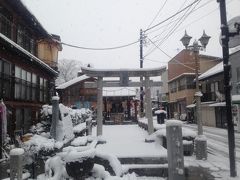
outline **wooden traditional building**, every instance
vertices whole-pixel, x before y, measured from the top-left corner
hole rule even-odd
[[[97,89],[95,88],[85,88],[84,85],[85,82],[92,82],[96,81],[96,79],[82,74],[78,74],[81,75],[75,78],[56,87],[56,89],[59,94],[61,103],[69,107],[74,107],[79,109],[82,108],[96,108],[97,94]]]
[[[38,21],[34,15],[24,6],[20,0],[0,0],[0,82],[0,98],[2,98],[7,107],[8,117],[8,133],[13,136],[15,130],[22,130],[24,134],[27,132],[32,124],[36,123],[39,117],[39,112],[42,105],[49,102],[50,98],[50,91],[54,91],[54,85],[55,79],[58,73],[57,68],[58,53],[62,48],[60,44],[60,37],[56,35],[52,35],[47,32]]]

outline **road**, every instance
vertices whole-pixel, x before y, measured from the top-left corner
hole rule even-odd
[[[219,154],[227,158],[229,157],[228,140],[227,130],[225,129],[210,127],[203,126],[203,133],[207,138],[207,140],[208,152],[212,154],[219,155]],[[236,157],[236,161],[240,163],[240,133],[235,132],[235,145]],[[189,128],[197,132],[197,125],[193,124],[184,124],[184,128],[185,127]]]

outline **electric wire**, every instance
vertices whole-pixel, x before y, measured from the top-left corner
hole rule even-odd
[[[139,40],[135,41],[134,42],[123,45],[112,47],[97,48],[87,47],[79,46],[66,43],[62,42],[58,42],[61,43],[63,45],[64,45],[75,48],[87,50],[111,50],[123,48],[133,45],[139,42]]]
[[[175,61],[179,63],[179,64],[192,70],[196,70],[192,68],[193,67],[188,66],[183,63],[179,61],[174,58],[174,62]],[[171,58],[172,60],[173,58],[170,56],[160,48],[154,43],[150,40],[152,39],[147,38],[149,39],[151,43],[153,43],[156,47],[158,49],[167,56]]]
[[[168,28],[169,24],[171,24],[177,20],[175,20],[171,19],[170,23],[169,23],[163,27],[166,27],[161,31],[162,32],[154,37],[159,37],[155,42],[159,42],[157,41],[164,39],[160,37],[163,33],[168,31],[165,30]],[[155,48],[151,48],[146,54],[145,56],[147,56],[153,52],[154,50],[155,52],[156,46]],[[182,4],[177,11],[181,11],[179,10],[182,9],[182,8],[185,4],[187,0],[185,0]],[[178,21],[180,18],[177,18]]]
[[[198,2],[200,0],[196,0],[190,4],[179,11],[175,13],[169,17],[162,21],[153,26],[150,27],[143,31],[146,32],[162,24],[170,19],[183,12],[194,4]]]
[[[162,10],[166,4],[168,0],[165,0],[164,4],[163,4],[153,19],[150,24],[149,24],[147,28],[149,28],[155,20],[159,15]]]
[[[169,32],[168,30],[167,36],[166,34],[162,40],[161,38],[161,41],[156,45],[155,43],[156,47],[155,49],[154,49],[150,52],[143,57],[145,57],[149,55],[156,50],[156,48],[162,45],[174,32],[183,22],[194,10],[196,7],[201,1],[202,0],[199,0],[192,9],[191,8],[190,10],[191,6],[186,10],[184,14],[177,22],[172,28]],[[191,12],[188,12],[189,11]]]
[[[198,1],[192,9],[190,9],[191,7],[189,8],[179,20],[173,27],[169,32],[168,30],[168,34],[163,38],[165,39],[161,40],[160,44],[161,46],[164,42],[165,41],[171,36],[178,27],[180,27],[180,26],[193,11],[196,7],[201,1],[202,0]],[[190,12],[187,11],[189,10]]]

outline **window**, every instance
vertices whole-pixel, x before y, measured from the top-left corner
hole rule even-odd
[[[174,81],[169,84],[170,88],[170,92],[173,93],[177,91],[177,83],[178,82]]]
[[[12,27],[12,16],[10,12],[6,9],[4,7],[0,6],[0,32],[6,36],[11,39],[12,30],[11,25]]]
[[[186,78],[184,77],[185,78],[181,78],[179,81],[179,86],[178,90],[181,91],[179,90],[184,90],[186,87]]]
[[[195,87],[194,81],[195,77],[186,77],[187,90],[188,89],[194,89]]]
[[[0,81],[0,96],[6,99],[9,99],[11,96],[11,64],[3,60],[0,60],[1,62],[0,68],[0,72],[1,76],[0,77],[1,78]]]
[[[22,47],[28,51],[33,54],[35,54],[35,46],[36,46],[35,42],[33,38],[31,38],[30,34],[27,32],[26,27],[25,29],[22,25],[18,25],[17,32],[17,44],[18,44]]]
[[[32,76],[32,92],[31,90],[32,96],[32,101],[36,101],[37,97],[36,96],[37,82],[37,78],[36,74],[33,73]]]
[[[17,66],[15,66],[15,96],[14,94],[15,98],[16,99],[20,99],[21,97],[21,68],[20,68]]]
[[[24,70],[22,70],[22,74],[21,79],[22,79],[21,90],[21,99],[26,99],[26,80],[27,76],[26,78],[27,72]]]
[[[26,87],[26,100],[31,100],[31,73],[29,72],[27,72]]]
[[[43,102],[44,90],[44,88],[43,83],[44,85],[43,81],[44,83],[43,78],[40,77],[40,82],[39,80],[40,84],[40,88],[39,101],[42,102]]]

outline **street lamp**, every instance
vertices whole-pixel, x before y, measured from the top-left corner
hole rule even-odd
[[[205,31],[203,31],[203,34],[199,40],[201,44],[202,45],[199,45],[197,40],[194,41],[192,46],[189,46],[189,43],[192,37],[188,35],[186,31],[185,32],[185,33],[181,40],[186,49],[188,49],[193,50],[194,54],[195,62],[195,68],[196,90],[195,94],[196,102],[196,117],[198,128],[198,135],[195,140],[196,146],[196,158],[199,159],[207,159],[207,141],[205,137],[206,136],[203,136],[202,122],[201,113],[201,98],[202,94],[200,90],[199,89],[199,82],[198,78],[199,64],[199,50],[205,49],[207,45],[210,38],[210,36],[206,35]]]

